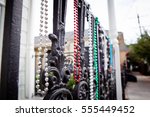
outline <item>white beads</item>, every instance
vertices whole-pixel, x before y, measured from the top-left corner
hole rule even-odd
[[[48,77],[48,73],[46,71],[45,76]]]
[[[39,66],[42,62],[40,61],[38,62]]]
[[[45,88],[44,91],[47,92],[48,90],[48,88]]]
[[[44,95],[45,93],[45,91],[41,91],[41,94]]]
[[[38,61],[39,61],[43,58],[41,56],[38,56]]]
[[[48,63],[45,63],[45,67],[49,66],[48,65]]]
[[[40,78],[40,76],[41,75],[37,74],[37,78]]]
[[[90,79],[89,77],[90,81],[89,85],[90,83],[90,99],[93,100],[94,98],[94,92],[93,87],[94,89],[93,84],[94,78],[93,73],[94,75],[93,71],[94,67],[93,69],[93,51],[92,36],[92,26],[91,17],[91,13],[89,10],[89,18],[88,16],[89,22],[88,21],[89,25],[88,35],[89,39],[88,37],[89,45],[89,69],[90,67],[89,71]]]
[[[45,63],[49,62],[48,61],[48,58],[45,58]]]
[[[39,47],[38,50],[41,51],[42,49],[42,47]]]
[[[38,72],[36,73],[39,73],[40,75],[41,71],[40,69],[36,71]]]
[[[48,53],[45,53],[45,57],[48,57]],[[46,50],[46,52],[47,52],[47,51]]]
[[[36,83],[39,84],[40,82],[40,80],[36,80]]]
[[[38,54],[40,57],[42,54],[41,50]]]
[[[38,69],[41,69],[42,67],[42,65],[40,65],[39,64]]]
[[[48,72],[48,68],[46,66],[45,71]]]
[[[39,90],[36,92],[41,93],[41,89],[37,89]]]
[[[45,81],[48,82],[49,78],[47,77],[46,76]]]
[[[48,87],[49,85],[48,81],[47,83],[46,81],[45,86]]]
[[[47,42],[48,38],[48,35],[47,37],[48,30],[47,32],[48,28],[48,0],[41,0],[40,19],[40,27],[39,32],[40,30],[39,35],[40,41],[39,43],[40,47],[38,49],[38,58],[37,56],[38,64],[36,73],[36,85],[37,93],[41,93],[43,96],[48,90],[49,83],[48,80],[49,82],[48,73],[48,52],[47,54],[48,48],[47,49],[48,45]],[[45,73],[45,87],[42,91],[40,88],[40,77],[42,76],[40,76],[42,69],[42,59],[44,59],[40,56],[45,55],[45,69],[44,67]],[[43,39],[47,40],[46,41],[46,42],[44,50],[44,55],[42,50],[43,48]]]
[[[39,89],[40,87],[40,85],[36,85],[36,88]]]
[[[46,53],[48,50],[46,47],[44,50],[45,54],[48,54]]]
[[[49,44],[47,43],[45,44],[46,48]],[[48,37],[46,37],[46,40],[48,40]],[[47,50],[48,50],[48,49],[47,48]]]

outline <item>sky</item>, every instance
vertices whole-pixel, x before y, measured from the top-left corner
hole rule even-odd
[[[137,37],[141,36],[140,35],[140,32],[137,18],[137,14],[139,14],[141,26],[142,28],[142,34],[146,29],[149,33],[150,29],[150,5],[150,0],[115,0],[117,22],[117,28],[118,30],[123,32],[124,34],[125,39],[126,43],[136,43],[137,41]]]
[[[137,14],[139,14],[142,28],[142,33],[144,29],[145,30],[148,30],[150,33],[150,9],[149,4],[150,6],[150,0],[114,0],[115,2],[116,23],[118,32],[123,32],[126,45],[127,44],[136,43],[137,41],[137,39],[140,35],[139,27],[138,25]],[[84,0],[87,1],[91,6],[91,10],[94,15],[94,16],[98,17],[101,24],[104,28],[104,29],[108,30],[109,28],[108,19],[108,15],[107,0]],[[66,25],[66,31],[73,31],[73,22],[74,24],[73,17],[73,0],[68,0],[67,10]],[[49,0],[49,32],[52,33],[53,21],[52,17],[53,15],[53,0]],[[37,2],[37,12],[36,17],[38,18],[39,16],[38,11],[40,6]],[[38,20],[37,23],[39,23]],[[37,0],[39,1],[41,0]]]

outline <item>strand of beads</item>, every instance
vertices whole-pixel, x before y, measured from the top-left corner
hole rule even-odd
[[[45,35],[44,35],[46,42],[44,51],[45,53],[45,75],[44,73],[45,77],[45,87],[44,91],[46,91],[44,93],[48,91],[49,82],[47,81],[49,81],[48,74],[48,52],[47,54],[48,48],[48,43],[47,45],[48,39],[48,0],[45,0],[45,19],[44,17],[45,21],[44,23],[45,23],[44,29],[46,29],[44,31]]]
[[[98,80],[99,82],[99,77],[98,73],[99,75],[98,70],[98,53],[97,40],[97,27],[98,23],[98,19],[96,16],[95,20],[94,31],[94,65],[95,73],[96,87],[96,100],[100,99],[99,98],[99,91],[98,86],[99,88],[98,82],[99,84]]]
[[[94,89],[93,85],[95,84],[93,84],[94,80],[94,78],[93,74],[94,76],[93,71],[94,73],[93,68],[94,70],[93,65],[93,48],[92,35],[92,31],[93,33],[92,28],[92,24],[91,20],[92,16],[91,18],[91,14],[90,11],[88,16],[89,22],[88,20],[89,28],[88,32],[89,40],[89,73],[90,77],[89,75],[90,83],[89,82],[90,87],[90,99],[93,100],[94,100]]]
[[[82,74],[81,71],[81,57],[80,50],[81,50],[79,46],[79,31],[78,16],[78,0],[74,0],[74,78],[78,83],[80,81],[81,75]]]
[[[41,73],[42,75],[41,71],[42,73],[42,42],[44,37],[47,43],[48,38],[47,36],[48,30],[47,32],[48,28],[48,0],[41,0],[40,15],[40,27],[39,31],[40,43],[38,49],[38,63],[36,75],[36,85],[37,93],[44,94],[48,91],[48,85],[49,87],[48,78],[48,58],[47,58],[48,56],[47,49],[48,51],[47,46],[48,46],[46,42],[45,46],[45,50],[44,48],[45,56],[45,86],[44,90],[42,90],[40,84],[40,80],[42,76]]]

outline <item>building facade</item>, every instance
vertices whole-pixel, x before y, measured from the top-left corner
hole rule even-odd
[[[73,59],[74,53],[74,33],[73,31],[71,32],[66,32],[65,37],[65,43],[66,41],[65,46],[65,56],[69,56],[72,60]],[[124,37],[122,32],[118,32],[118,36],[117,37],[119,45],[120,53],[120,62],[121,66],[122,66],[126,59],[126,54],[128,53],[128,49],[124,41]],[[37,50],[39,43],[39,37],[37,37],[36,36],[34,45],[35,49],[35,53],[39,52],[38,51],[38,48]],[[84,35],[85,46],[88,46],[88,30],[85,30]],[[109,34],[109,32],[110,31],[106,30],[106,33]],[[45,43],[43,39],[43,43],[42,41],[43,45]],[[49,50],[50,48],[50,47],[49,45]],[[48,44],[50,45],[52,44]],[[44,48],[43,49],[44,51]],[[43,62],[44,64],[44,61]]]
[[[127,46],[126,45],[124,41],[124,37],[122,32],[118,32],[118,37],[117,37],[120,51],[120,61],[121,67],[122,67],[127,58],[126,57],[126,56],[128,52],[129,51]]]

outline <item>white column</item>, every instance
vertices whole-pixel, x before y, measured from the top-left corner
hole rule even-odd
[[[117,100],[122,100],[122,90],[121,77],[120,62],[120,54],[118,42],[117,37],[117,33],[116,22],[115,9],[114,0],[108,0],[108,8],[109,24],[109,31],[111,42],[113,45],[115,51],[114,54],[115,54],[114,57],[115,61],[114,59],[115,64],[114,65],[116,72],[116,86]]]
[[[3,36],[4,26],[5,12],[5,0],[0,0],[0,8],[1,6],[0,15],[0,19],[1,17],[0,22],[0,82],[1,80],[1,66],[2,54],[3,40]]]
[[[6,1],[7,0],[0,0],[0,4],[5,5]]]
[[[26,62],[26,98],[31,99],[33,96],[35,92],[35,86],[34,88],[35,84],[35,59],[34,44],[34,40],[35,36],[37,36],[36,32],[35,31],[37,28],[36,19],[37,21],[36,17],[37,7],[36,7],[38,2],[36,1],[38,0],[31,0],[30,3],[30,11],[29,24],[28,28],[29,26],[29,38],[27,40],[27,47]]]

